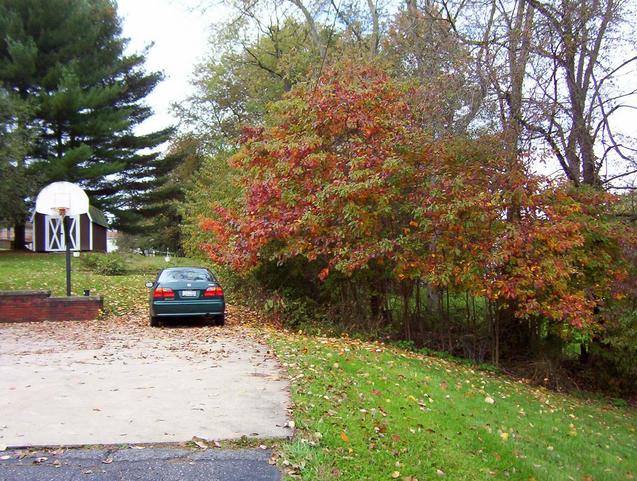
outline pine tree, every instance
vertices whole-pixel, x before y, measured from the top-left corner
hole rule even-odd
[[[32,142],[32,133],[21,126],[25,125],[23,121],[30,113],[29,104],[4,89],[0,87],[0,180],[0,225],[11,225],[28,215],[22,199],[34,193],[31,187],[35,182],[29,178],[22,162],[18,162],[14,159],[23,159]]]
[[[138,198],[154,185],[153,175],[160,160],[154,148],[167,140],[173,130],[167,129],[145,135],[135,135],[135,128],[152,114],[152,110],[143,104],[144,99],[163,78],[160,72],[147,73],[144,68],[145,53],[128,55],[124,52],[127,40],[123,36],[115,2],[111,0],[0,0],[0,81],[7,92],[33,104],[32,114],[19,127],[25,130],[37,129],[34,141],[23,158],[8,160],[10,165],[21,165],[29,175],[37,177],[40,186],[53,181],[62,180],[78,183],[87,191],[93,203],[116,215],[134,206]],[[17,237],[24,222],[23,218],[16,222]],[[21,202],[28,204],[30,197],[22,197]]]
[[[153,187],[138,198],[138,202],[134,209],[129,209],[120,215],[120,225],[126,231],[136,235],[138,240],[142,242],[138,247],[146,247],[183,253],[182,238],[182,224],[184,203],[186,192],[192,185],[195,178],[202,174],[198,171],[205,159],[201,144],[195,136],[188,134],[184,134],[173,139],[165,155],[158,159],[153,176]]]

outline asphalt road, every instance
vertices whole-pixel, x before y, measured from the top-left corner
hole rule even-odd
[[[0,452],[0,481],[76,481],[80,480],[93,481],[277,481],[281,479],[279,471],[268,463],[271,454],[268,450],[256,449],[225,450],[213,449],[196,451],[178,448],[112,449],[77,449],[53,451],[30,451],[10,450]]]

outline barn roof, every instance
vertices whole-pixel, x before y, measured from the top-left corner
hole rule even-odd
[[[91,205],[89,207],[89,215],[93,223],[100,225],[108,229],[108,221],[104,213],[95,207]]]

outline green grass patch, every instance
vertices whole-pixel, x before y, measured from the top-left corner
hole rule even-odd
[[[283,447],[284,466],[304,480],[373,480],[396,479],[408,481],[442,479],[473,481],[499,479],[550,481],[624,480],[637,478],[637,413],[633,408],[612,406],[609,402],[584,400],[533,387],[510,378],[480,371],[464,364],[373,343],[289,334],[272,333],[267,337],[292,377],[296,427],[300,430],[295,440]]]
[[[82,256],[88,255],[83,253],[79,258],[72,257],[72,294],[82,296],[84,289],[90,289],[92,294],[104,296],[104,308],[106,313],[122,314],[146,303],[148,292],[145,283],[154,279],[156,273],[163,267],[185,265],[202,265],[201,261],[174,257],[167,263],[163,256],[147,257],[136,255],[122,256],[125,269],[124,275],[106,275],[97,273],[82,262]],[[66,294],[65,257],[64,253],[49,253],[45,254],[0,252],[0,290],[19,290],[50,289],[53,295],[61,296]],[[98,254],[89,254],[90,257],[112,255]]]

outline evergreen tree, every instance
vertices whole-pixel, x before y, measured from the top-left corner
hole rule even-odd
[[[179,210],[185,196],[185,191],[192,182],[194,173],[199,167],[202,161],[202,155],[200,151],[200,145],[192,135],[184,135],[173,140],[166,154],[160,157],[155,164],[148,190],[135,198],[135,204],[132,208],[122,212],[119,218],[119,225],[127,232],[135,235],[138,244],[134,247],[147,248],[152,248],[174,252],[182,252],[180,227],[182,219],[182,214]]]
[[[32,188],[35,179],[30,179],[22,161],[32,142],[32,133],[24,128],[24,120],[30,113],[30,108],[28,102],[24,102],[17,96],[12,94],[3,88],[0,88],[0,180],[0,225],[12,225],[27,215],[26,207],[21,200],[29,195],[33,195]]]
[[[152,110],[143,104],[143,100],[163,78],[160,72],[147,73],[144,69],[145,54],[125,55],[126,40],[122,35],[121,23],[113,0],[0,0],[0,81],[8,93],[32,104],[31,114],[15,127],[27,131],[37,130],[34,140],[22,158],[5,159],[4,164],[21,167],[27,175],[38,179],[38,188],[51,181],[64,180],[80,184],[87,192],[94,203],[116,216],[135,206],[139,198],[155,184],[154,174],[162,161],[153,149],[167,140],[173,130],[167,129],[145,135],[135,135],[135,128],[152,114]],[[16,221],[16,242],[19,243],[20,227],[25,223],[23,217]],[[33,199],[23,195],[19,201],[24,204]]]

